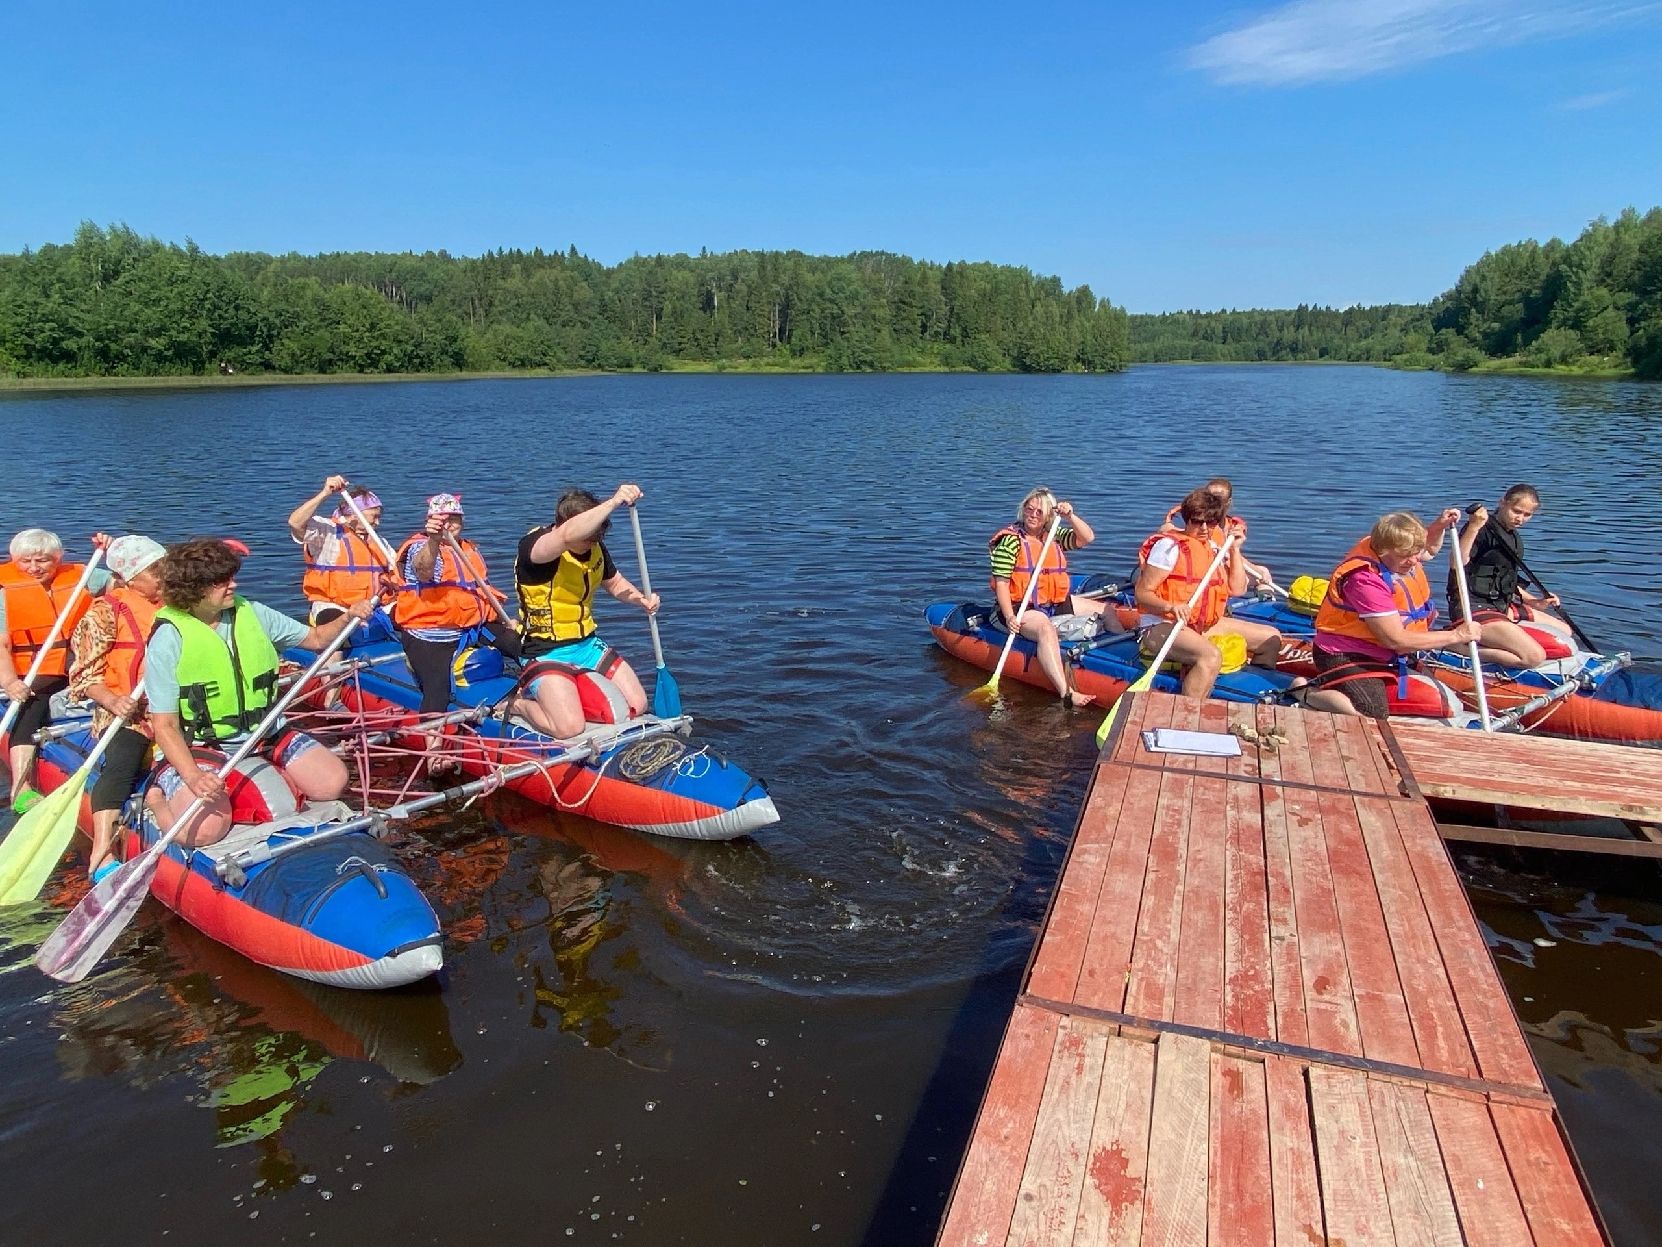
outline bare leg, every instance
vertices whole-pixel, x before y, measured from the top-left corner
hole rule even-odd
[[[204,806],[182,833],[180,839],[183,843],[197,845],[213,844],[225,838],[231,828],[231,814],[228,796],[223,794]],[[169,830],[183,813],[197,800],[187,785],[180,784],[171,797],[163,802],[158,790],[152,789],[146,800],[163,831]],[[155,795],[158,804],[151,804],[151,794]]]
[[[1543,647],[1515,623],[1505,620],[1489,620],[1483,622],[1479,651],[1480,658],[1485,662],[1509,666],[1531,668],[1543,663],[1547,658]]]
[[[307,749],[295,756],[284,769],[284,773],[303,796],[312,801],[329,801],[337,799],[347,790],[350,779],[345,763],[329,750],[320,747]]]
[[[576,689],[569,680],[559,676],[542,676],[536,680],[532,697],[519,696],[514,701],[510,712],[521,716],[538,731],[555,738],[571,738],[581,734],[585,726],[585,719]]]
[[[11,796],[14,800],[20,792],[29,786],[37,747],[31,744],[12,745],[8,754],[11,779]]]
[[[627,661],[621,661],[609,678],[619,687],[634,714],[639,715],[647,709],[648,701],[642,683]]]
[[[88,873],[91,874],[113,857],[113,847],[120,813],[119,809],[95,811],[92,818],[93,826],[92,842],[89,856]]]
[[[1053,621],[1041,612],[1029,611],[1021,617],[1020,634],[1034,641],[1041,669],[1062,697],[1071,704],[1077,706],[1089,704],[1094,698],[1078,692],[1072,686],[1061,656],[1060,643]]]
[[[1217,647],[1204,637],[1186,628],[1179,633],[1168,654],[1168,659],[1179,663],[1184,669],[1181,682],[1183,695],[1202,701],[1209,696],[1221,669],[1221,656]],[[1157,651],[1163,644],[1174,624],[1164,624],[1150,630],[1144,637],[1143,644]]]

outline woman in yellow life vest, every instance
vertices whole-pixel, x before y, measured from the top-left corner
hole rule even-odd
[[[1031,599],[1019,622],[1019,634],[1033,641],[1042,671],[1068,704],[1081,707],[1095,699],[1074,689],[1070,669],[1063,662],[1055,617],[1069,615],[1107,615],[1108,603],[1072,594],[1065,551],[1080,549],[1094,541],[1094,531],[1068,501],[1059,501],[1047,487],[1032,489],[1018,505],[1015,522],[993,533],[988,546],[992,588],[1003,627],[1008,631],[1016,629],[1016,618],[1029,583],[1037,576]],[[1054,516],[1063,519],[1041,565],[1040,556]]]
[[[1136,602],[1141,612],[1138,625],[1140,644],[1151,653],[1159,650],[1177,620],[1185,623],[1169,654],[1183,667],[1182,688],[1185,696],[1207,698],[1221,669],[1221,653],[1209,638],[1229,632],[1244,638],[1254,664],[1273,669],[1279,660],[1281,637],[1276,629],[1253,621],[1239,620],[1226,615],[1228,599],[1246,589],[1245,524],[1226,516],[1224,499],[1207,486],[1192,491],[1179,506],[1183,529],[1157,532],[1143,544],[1136,580]],[[1187,606],[1205,576],[1224,538],[1218,534],[1235,536],[1224,562],[1208,581],[1192,611]]]
[[[367,487],[350,485],[344,476],[330,475],[318,493],[301,503],[287,519],[291,537],[301,548],[305,565],[301,589],[310,604],[310,623],[327,623],[345,612],[350,605],[379,594],[397,578],[376,535],[364,527],[377,528],[382,514],[382,501]],[[363,521],[340,498],[330,517],[314,514],[323,501],[345,490],[354,498]]]
[[[69,642],[74,630],[89,608],[94,595],[104,592],[112,577],[104,568],[95,569],[83,593],[74,595],[85,565],[63,562],[63,545],[56,533],[34,527],[17,533],[10,542],[10,561],[0,565],[0,691],[22,706],[8,734],[12,809],[23,814],[41,796],[31,783],[36,755],[34,736],[48,721],[52,696],[68,687]],[[69,610],[55,641],[42,660],[32,685],[25,680],[64,608]],[[110,539],[101,532],[92,539],[95,546],[107,545]]]
[[[199,538],[170,547],[161,565],[163,606],[159,610],[146,649],[143,676],[156,743],[167,764],[154,786],[161,800],[150,807],[165,827],[199,797],[208,806],[186,833],[187,842],[202,846],[223,839],[231,825],[231,810],[217,758],[197,759],[196,747],[233,753],[263,720],[277,696],[279,652],[291,646],[321,652],[354,619],[368,618],[374,601],[361,601],[330,623],[310,627],[236,593],[241,558],[221,539]],[[344,794],[350,778],[343,762],[306,733],[274,725],[253,753],[274,765],[300,795],[314,801],[334,800]]]
[[[644,712],[649,702],[639,679],[628,663],[599,638],[591,607],[601,588],[618,600],[651,614],[659,610],[659,595],[643,593],[617,569],[602,540],[617,507],[632,505],[644,495],[638,486],[625,482],[604,502],[585,489],[567,489],[557,501],[553,523],[531,529],[520,540],[514,569],[524,657],[569,664],[607,676],[624,696],[633,715]],[[556,737],[568,737],[583,731],[584,718],[575,686],[566,678],[532,676],[513,708],[539,730]]]
[[[92,730],[96,738],[117,718],[128,721],[112,740],[90,794],[93,833],[87,870],[96,884],[120,865],[112,853],[120,810],[150,768],[153,755],[153,733],[143,709],[142,678],[146,646],[162,597],[158,564],[165,554],[164,547],[145,535],[125,535],[109,544],[105,563],[115,578],[114,584],[93,604],[73,633],[69,693],[71,701],[93,703]]]

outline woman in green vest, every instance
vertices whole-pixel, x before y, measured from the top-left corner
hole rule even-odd
[[[591,607],[599,589],[652,615],[659,607],[658,594],[645,594],[618,571],[602,540],[617,507],[632,505],[643,496],[639,486],[625,482],[605,502],[583,489],[567,489],[557,501],[554,523],[533,528],[519,541],[515,569],[524,660],[552,660],[600,673],[616,684],[634,714],[641,714],[649,703],[640,681],[627,662],[599,638]],[[556,737],[571,737],[583,731],[584,717],[574,685],[567,678],[534,677],[512,708],[539,730]]]
[[[204,538],[173,545],[160,564],[163,602],[146,649],[144,677],[156,742],[168,764],[154,786],[166,808],[150,807],[167,826],[198,797],[208,806],[186,838],[198,846],[223,839],[232,823],[227,791],[213,760],[198,760],[193,746],[232,754],[262,721],[277,695],[279,652],[292,646],[320,652],[354,619],[366,619],[375,606],[373,600],[354,604],[340,617],[313,628],[235,593],[242,558],[220,539]],[[344,794],[350,778],[342,761],[307,734],[278,725],[274,725],[254,754],[275,766],[299,794],[312,801],[334,800]]]

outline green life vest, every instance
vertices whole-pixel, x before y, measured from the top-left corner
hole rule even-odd
[[[605,551],[597,540],[587,555],[580,556],[567,549],[556,560],[550,580],[540,583],[528,583],[520,578],[516,565],[516,591],[519,599],[521,629],[525,638],[547,642],[564,642],[588,637],[597,629],[590,609],[604,571]],[[549,531],[544,528],[531,530],[534,534]]]
[[[215,744],[220,740],[250,733],[261,721],[274,700],[280,656],[257,620],[247,600],[238,594],[230,611],[232,640],[229,647],[216,629],[190,613],[165,605],[156,614],[157,627],[166,621],[180,632],[181,650],[177,673],[180,695],[178,711],[185,736],[196,743]]]

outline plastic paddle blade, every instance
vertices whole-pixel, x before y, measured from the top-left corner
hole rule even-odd
[[[83,767],[65,783],[45,796],[17,821],[0,850],[0,905],[24,903],[35,898],[62,857],[76,829],[81,800],[91,767]]]
[[[1099,748],[1105,744],[1111,731],[1121,712],[1124,700],[1129,694],[1145,692],[1151,688],[1155,672],[1151,666],[1116,699],[1108,711],[1096,733],[1095,740]]]
[[[659,666],[656,670],[653,703],[653,714],[663,718],[678,717],[682,712],[682,704],[678,684],[666,666]]]
[[[67,984],[81,981],[129,924],[146,897],[160,860],[148,851],[121,867],[91,889],[36,952],[35,963],[44,973]]]
[[[995,702],[998,698],[998,680],[996,676],[984,684],[970,691],[966,696],[970,700],[985,703]]]

